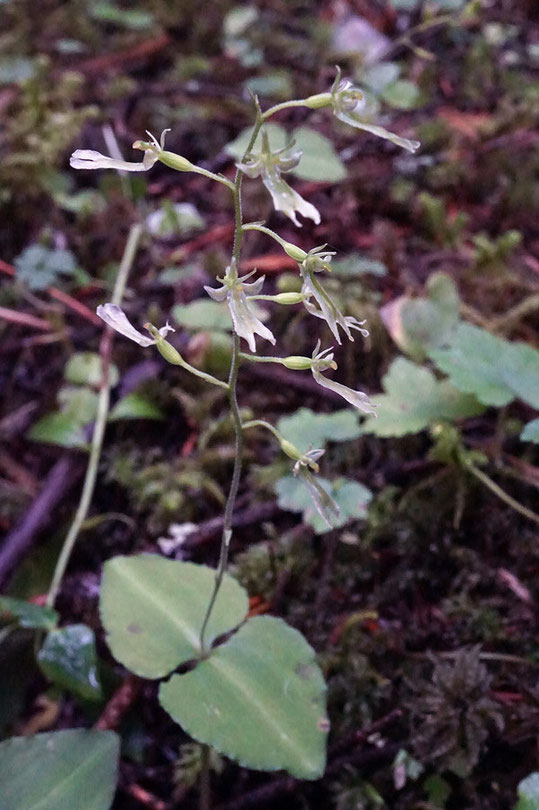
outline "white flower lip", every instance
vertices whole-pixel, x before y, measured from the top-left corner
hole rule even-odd
[[[145,166],[143,161],[135,163],[116,159],[106,156],[94,150],[79,150],[72,153],[70,160],[70,166],[75,169],[91,170],[106,169],[115,169],[121,171],[136,172],[149,170],[150,166]]]
[[[367,395],[363,392],[352,389],[343,384],[323,376],[321,371],[330,368],[337,368],[336,364],[333,359],[333,354],[331,348],[320,352],[320,341],[318,341],[313,354],[313,359],[311,370],[313,377],[318,384],[327,389],[332,391],[340,396],[363,413],[376,415],[375,407]]]
[[[156,340],[145,335],[137,330],[131,323],[121,308],[115,304],[109,303],[97,307],[96,314],[108,325],[113,329],[124,336],[144,347],[156,344]],[[162,338],[165,338],[169,331],[175,331],[168,323],[158,331]]]

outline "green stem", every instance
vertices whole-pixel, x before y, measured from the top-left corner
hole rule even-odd
[[[195,166],[192,171],[224,185],[233,193],[235,192],[235,184],[230,180],[222,175],[216,174],[199,166]]]
[[[465,468],[480,481],[498,497],[515,510],[528,519],[539,525],[539,515],[521,504],[513,498],[500,487],[488,476],[474,465],[468,463]]]
[[[258,426],[263,427],[271,432],[281,444],[282,440],[282,437],[274,426],[264,420],[255,419],[247,422],[243,423],[242,427],[244,430],[249,428]]]
[[[298,99],[294,100],[291,100],[277,104],[270,108],[262,114],[262,121],[265,121],[278,112],[287,109],[297,107],[308,107],[307,99]]]
[[[166,356],[167,362],[185,369],[195,376],[199,377],[207,382],[227,390],[229,389],[229,384],[215,377],[194,367],[187,362],[178,353],[178,357]]]
[[[237,400],[237,381],[241,358],[239,336],[234,332],[233,339],[233,352],[228,381],[228,392],[230,408],[234,424],[235,440],[235,448],[234,465],[231,483],[225,508],[219,563],[216,572],[214,586],[202,625],[200,633],[200,647],[202,656],[208,655],[205,643],[205,634],[228,564],[228,558],[230,542],[232,535],[232,522],[234,507],[239,487],[242,466],[244,441],[241,417]],[[241,198],[242,172],[238,169],[235,177],[234,192],[235,229],[232,261],[236,268],[239,264],[243,231]],[[263,123],[260,108],[257,102],[257,119],[248,145],[245,151],[244,156],[251,150]]]
[[[46,601],[47,606],[53,606],[55,601],[73,549],[82,525],[86,519],[93,496],[109,408],[110,400],[110,377],[107,358],[103,358],[103,378],[99,393],[96,416],[92,438],[88,464],[78,507],[74,518],[64,542],[56,565]],[[115,283],[112,298],[112,303],[117,305],[121,303],[128,277],[135,258],[142,232],[142,224],[133,224],[130,230]]]

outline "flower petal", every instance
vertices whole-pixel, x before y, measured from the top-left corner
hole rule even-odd
[[[317,224],[321,222],[320,214],[316,207],[304,199],[282,179],[278,170],[275,168],[271,170],[264,170],[262,176],[262,180],[272,197],[275,210],[280,211],[287,215],[294,223],[298,227],[302,227],[296,216],[296,211],[304,217],[311,219]]]
[[[323,376],[314,364],[312,370],[313,377],[317,383],[323,387],[333,391],[359,410],[364,413],[376,415],[376,411],[374,406],[367,395],[363,392],[354,390],[337,381],[331,380]]]
[[[107,303],[97,307],[96,313],[104,322],[116,331],[144,347],[147,347],[156,343],[155,340],[146,336],[137,330],[130,322],[121,308],[111,303]]]
[[[85,169],[89,170],[104,169],[113,169],[132,172],[146,171],[151,166],[147,166],[142,162],[134,163],[109,157],[93,150],[75,150],[70,157],[70,167],[77,169]]]
[[[366,122],[359,117],[351,113],[336,108],[334,111],[337,118],[344,122],[356,128],[364,130],[378,137],[388,140],[397,145],[413,153],[416,152],[420,145],[420,141],[411,140],[397,135],[385,129],[384,127]]]
[[[300,465],[298,469],[294,468],[294,474],[302,480],[308,490],[316,510],[321,517],[330,529],[334,528],[334,522],[337,521],[340,515],[340,508],[333,498],[322,486],[305,466]]]
[[[247,341],[251,352],[256,352],[256,345],[255,334],[259,335],[274,345],[276,341],[273,334],[259,319],[254,313],[243,291],[235,287],[232,287],[228,297],[228,302],[231,315],[236,333]]]

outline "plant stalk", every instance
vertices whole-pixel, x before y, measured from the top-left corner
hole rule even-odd
[[[98,398],[97,411],[92,438],[88,464],[78,507],[58,558],[46,601],[47,606],[52,607],[56,599],[72,552],[82,526],[87,517],[94,491],[110,403],[110,382],[109,363],[106,347],[102,353],[102,369],[103,375]],[[128,277],[134,261],[142,232],[142,225],[138,223],[131,226],[113,290],[112,303],[117,305],[121,303]],[[104,336],[106,340],[110,340],[110,329],[108,326]]]

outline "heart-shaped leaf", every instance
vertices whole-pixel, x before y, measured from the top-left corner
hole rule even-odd
[[[324,773],[326,738],[329,725],[325,712],[325,684],[312,649],[300,633],[279,619],[266,616],[251,619],[226,643],[218,647],[192,671],[182,675],[174,675],[160,687],[160,702],[173,719],[197,740],[208,744],[247,767],[264,770],[284,769],[298,778],[317,779]]]
[[[448,375],[453,385],[461,391],[473,394],[485,405],[504,406],[517,397],[523,400],[535,408],[539,402],[539,351],[527,344],[519,342],[511,342],[493,335],[485,330],[462,322],[456,331],[447,347],[431,350],[429,355],[441,370]]]
[[[119,738],[115,733],[107,731],[67,730],[22,737],[12,738],[0,743],[0,783],[1,787],[0,804],[1,810],[74,810],[78,808],[86,810],[108,810],[112,803],[116,784],[119,749]]]
[[[365,433],[373,433],[379,436],[400,436],[421,431],[438,421],[452,421],[469,417],[481,413],[483,408],[474,397],[456,390],[447,380],[438,381],[430,371],[400,356],[392,364],[382,381],[386,394],[371,397],[373,403],[377,406],[377,417],[368,417],[363,427]]]
[[[327,441],[344,441],[354,439],[361,435],[362,430],[359,424],[357,411],[350,409],[344,409],[330,414],[316,413],[307,408],[300,408],[291,415],[283,417],[278,421],[277,428],[284,438],[293,443],[300,451],[305,452],[311,447],[323,448]]]
[[[215,571],[209,567],[166,559],[157,555],[142,555],[130,557],[118,556],[105,563],[100,602],[101,619],[107,632],[108,643],[115,658],[136,674],[148,678],[159,678],[167,675],[182,663],[200,655],[200,631],[215,582]],[[208,625],[205,639],[207,643],[241,623],[248,612],[248,594],[232,577],[225,575]]]
[[[44,674],[52,681],[61,687],[70,691],[87,700],[101,700],[102,692],[97,669],[97,658],[94,633],[90,628],[83,624],[68,626],[49,632],[37,657],[40,666]]]

